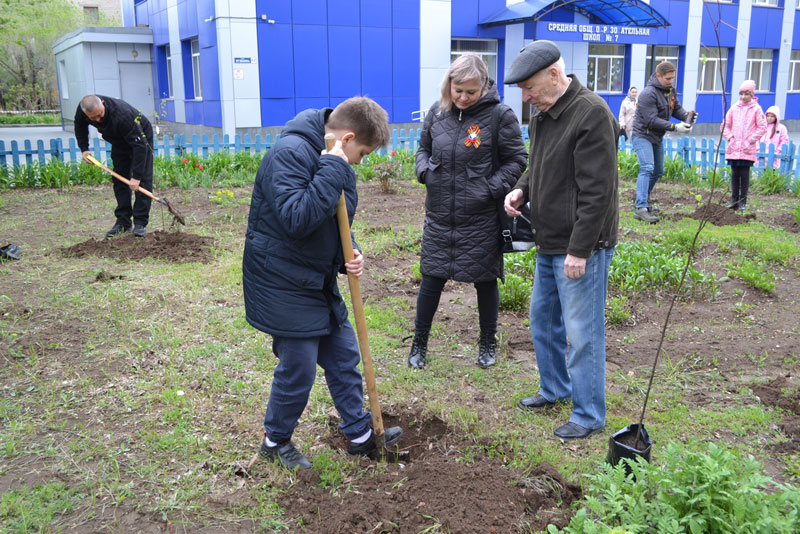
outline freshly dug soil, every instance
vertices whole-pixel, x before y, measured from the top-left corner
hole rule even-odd
[[[784,418],[778,426],[784,434],[791,438],[788,442],[773,443],[770,447],[773,451],[784,453],[788,453],[800,451],[800,389],[796,388],[783,376],[779,376],[768,383],[750,386],[754,394],[758,397],[764,405],[778,407],[784,410],[796,414]],[[793,390],[790,394],[783,393],[788,390]]]
[[[207,263],[211,260],[210,248],[213,242],[213,238],[178,232],[155,231],[139,238],[130,233],[112,238],[100,240],[92,239],[60,250],[64,255],[78,257],[91,255],[116,259],[134,261],[146,258],[154,258],[176,263],[200,262]]]
[[[743,215],[735,211],[718,204],[710,204],[700,206],[691,214],[687,217],[699,220],[707,219],[711,223],[717,226],[736,225],[747,223],[757,218],[755,214],[751,212],[747,212]]]

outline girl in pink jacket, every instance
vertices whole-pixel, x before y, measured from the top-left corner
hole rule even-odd
[[[739,89],[739,99],[726,114],[725,120],[721,126],[723,136],[727,142],[726,153],[726,159],[731,168],[731,179],[732,201],[727,207],[731,209],[745,210],[750,179],[750,168],[754,165],[761,140],[767,129],[765,114],[754,96],[755,84],[754,80],[746,80]]]
[[[778,106],[771,106],[766,112],[767,130],[760,141],[765,144],[765,148],[768,154],[770,144],[774,145],[774,151],[775,157],[773,161],[773,169],[779,169],[781,161],[778,156],[780,155],[783,145],[790,143],[786,126],[780,123],[780,110]],[[762,166],[767,166],[762,161]]]

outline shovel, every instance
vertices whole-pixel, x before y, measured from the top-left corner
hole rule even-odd
[[[368,335],[359,280],[356,276],[348,273],[348,282],[351,295],[352,308],[356,319],[356,327],[359,346],[362,358],[364,375],[368,390],[373,429],[376,441],[376,450],[384,452],[385,444],[384,428],[377,389],[375,373],[368,340]],[[341,193],[337,208],[337,221],[345,262],[351,261],[354,257],[354,252],[344,192]],[[330,151],[334,146],[336,140],[334,134],[329,133],[325,135],[326,150]]]
[[[138,191],[149,197],[153,200],[165,206],[168,210],[179,223],[185,226],[185,217],[165,199],[159,198],[155,196],[150,192],[139,186]],[[100,168],[125,184],[130,185],[130,181],[112,170],[100,162],[91,155],[87,155],[86,158],[91,163]]]

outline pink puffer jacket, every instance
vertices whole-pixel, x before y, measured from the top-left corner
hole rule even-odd
[[[780,154],[784,144],[789,144],[789,139],[786,126],[780,123],[780,108],[776,106],[769,107],[764,114],[772,113],[776,118],[776,122],[773,136],[773,125],[767,122],[767,130],[761,140],[765,145],[765,151],[769,154],[769,144],[774,145],[774,150],[776,155]],[[781,161],[778,157],[775,157],[773,163],[775,169],[779,168]],[[761,166],[765,165],[762,161]]]
[[[766,131],[767,125],[765,115],[755,96],[749,103],[745,104],[740,100],[727,112],[725,120],[721,126],[721,130],[727,143],[725,156],[726,160],[747,160],[755,162],[760,140]]]

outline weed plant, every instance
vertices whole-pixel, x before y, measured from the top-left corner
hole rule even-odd
[[[769,168],[756,171],[753,182],[753,189],[758,192],[764,194],[777,194],[787,191],[788,187],[788,183],[791,178],[782,174],[777,170]]]
[[[514,274],[524,278],[533,278],[535,271],[537,252],[535,248],[527,251],[509,254],[504,254],[503,258],[504,262],[504,272]]]
[[[797,206],[793,208],[790,212],[794,218],[797,224],[800,225],[800,206]]]
[[[625,323],[630,317],[630,309],[628,299],[624,294],[607,299],[606,318],[609,324],[614,324],[616,325]]]
[[[532,282],[520,276],[513,273],[505,273],[505,283],[500,285],[499,291],[500,295],[500,309],[520,313],[524,312],[528,309],[530,301]]]
[[[626,295],[648,290],[674,290],[678,287],[687,256],[675,248],[655,242],[621,242],[616,248],[609,272],[609,285],[618,288]],[[684,292],[689,295],[703,297],[716,295],[718,288],[715,274],[697,270],[691,265],[687,274],[687,282],[684,286]]]
[[[61,114],[28,114],[26,115],[0,115],[0,125],[23,124],[61,124]]]
[[[626,153],[622,152],[618,152],[618,161],[619,177],[625,179],[636,179],[639,173],[639,163],[635,152]]]
[[[737,263],[728,263],[729,271],[727,276],[734,276],[740,279],[749,285],[765,293],[770,294],[773,292],[776,286],[774,273],[766,270],[763,262],[756,262],[744,259]]]
[[[562,531],[552,525],[548,526],[548,534],[585,534],[704,533],[715,534],[732,533],[743,534],[796,532],[800,519],[800,489],[776,483],[762,473],[760,464],[750,456],[740,456],[710,443],[704,452],[694,452],[672,442],[661,453],[664,462],[652,465],[640,459],[630,464],[632,474],[627,474],[623,463],[613,467],[604,464],[601,473],[587,475],[586,508],[578,511],[567,528]]]

